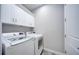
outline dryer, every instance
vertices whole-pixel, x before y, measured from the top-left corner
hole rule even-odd
[[[43,49],[44,49],[43,36],[44,35],[40,34],[30,33],[31,34],[27,34],[27,36],[32,36],[34,39],[34,43],[35,49],[34,47],[35,53],[35,55],[39,55],[42,54]]]

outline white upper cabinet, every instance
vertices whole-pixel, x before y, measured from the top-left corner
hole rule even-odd
[[[1,19],[3,23],[13,24],[18,25],[32,27],[34,27],[34,17],[20,8],[21,7],[19,7],[15,5],[7,4],[5,5],[1,5]]]

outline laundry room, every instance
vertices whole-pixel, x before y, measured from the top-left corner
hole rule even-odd
[[[78,9],[79,11],[79,6],[77,3],[76,5],[72,4],[73,5],[65,4],[0,4],[0,29],[1,27],[0,34],[0,55],[79,55],[79,45],[78,47],[79,43],[78,44],[79,40],[79,27],[77,27],[79,24],[79,20],[78,20],[79,18],[78,13],[79,13]]]

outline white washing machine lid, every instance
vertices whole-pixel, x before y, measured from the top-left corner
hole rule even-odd
[[[9,47],[15,45],[23,42],[26,41],[33,39],[32,37],[27,37],[29,38],[24,38],[24,39],[12,42],[11,42],[6,39],[2,38],[1,41],[2,39],[2,44],[6,45],[5,46],[5,47]]]

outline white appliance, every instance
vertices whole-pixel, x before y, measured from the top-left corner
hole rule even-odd
[[[18,32],[16,33],[3,33],[2,36],[1,41],[2,39],[2,46],[3,54],[8,55],[33,55],[34,53],[34,39],[32,37],[26,36],[25,37],[25,33],[21,32],[20,33]]]
[[[35,50],[35,55],[39,55],[42,54],[44,48],[43,41],[43,36],[44,35],[40,34],[28,33],[27,36],[30,36],[34,38]]]
[[[65,25],[65,35],[66,33],[65,41],[65,49],[67,54],[74,55],[79,55],[79,15],[78,17],[79,13],[79,5],[65,5],[65,20],[66,18]]]

